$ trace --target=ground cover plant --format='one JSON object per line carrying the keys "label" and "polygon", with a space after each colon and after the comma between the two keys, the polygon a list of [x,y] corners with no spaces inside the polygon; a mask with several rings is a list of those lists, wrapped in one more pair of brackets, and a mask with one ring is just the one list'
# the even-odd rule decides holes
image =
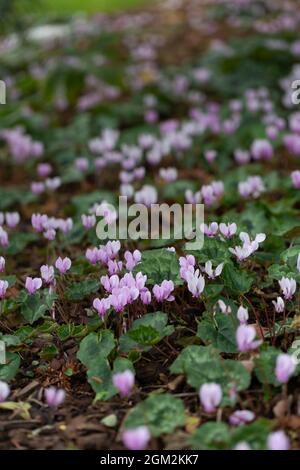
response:
{"label": "ground cover plant", "polygon": [[[19,38],[14,35],[0,39],[0,77],[6,85],[6,104],[0,107],[0,449],[262,449],[277,450],[300,449],[300,169],[300,113],[292,83],[300,77],[300,15],[295,1],[165,0],[129,12],[101,13],[41,27],[41,19]],[[188,250],[184,240],[156,238],[100,241],[95,230],[100,220],[113,224],[119,195],[126,196],[131,203],[205,204],[205,221],[197,228],[205,235],[202,249]]]}

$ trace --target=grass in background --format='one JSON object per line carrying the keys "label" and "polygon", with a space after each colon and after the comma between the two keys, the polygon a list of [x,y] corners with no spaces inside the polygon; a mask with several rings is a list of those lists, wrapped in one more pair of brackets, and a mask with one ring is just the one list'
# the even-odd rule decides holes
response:
{"label": "grass in background", "polygon": [[135,7],[145,3],[145,0],[40,0],[40,7],[41,11],[46,12],[62,14],[67,13],[72,13],[78,11],[82,11],[90,13],[101,12],[101,11],[106,12],[113,11]]}

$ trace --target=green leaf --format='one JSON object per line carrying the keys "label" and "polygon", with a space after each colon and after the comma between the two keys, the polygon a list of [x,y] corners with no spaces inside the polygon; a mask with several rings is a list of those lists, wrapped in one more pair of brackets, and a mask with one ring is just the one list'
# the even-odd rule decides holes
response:
{"label": "green leaf", "polygon": [[34,233],[25,233],[19,232],[17,233],[13,233],[10,235],[8,248],[6,250],[6,254],[9,255],[15,255],[20,253],[23,252],[26,247],[30,244],[37,241],[38,239],[38,235]]}
{"label": "green leaf", "polygon": [[244,270],[236,268],[233,264],[227,262],[224,266],[221,276],[223,280],[225,285],[232,293],[237,294],[243,294],[249,291],[254,281],[254,275],[251,274]]}
{"label": "green leaf", "polygon": [[85,194],[73,197],[72,199],[72,203],[75,207],[78,213],[79,214],[86,213],[90,207],[96,203],[100,203],[99,204],[105,200],[110,204],[115,204],[115,197],[113,193],[108,191],[96,191]]}
{"label": "green leaf", "polygon": [[124,426],[127,430],[138,426],[145,425],[148,427],[152,435],[156,437],[174,432],[175,429],[184,425],[185,421],[185,415],[183,403],[180,399],[173,397],[170,393],[158,395],[151,395],[144,401],[140,403],[131,410],[125,420]]}
{"label": "green leaf", "polygon": [[66,290],[66,291],[65,295],[68,300],[74,301],[78,301],[91,294],[97,292],[100,286],[99,281],[95,279],[91,279],[93,280],[87,280],[80,282],[71,284]]}
{"label": "green leaf", "polygon": [[193,450],[223,450],[228,448],[230,440],[229,428],[227,424],[220,422],[221,423],[213,422],[209,422],[204,424],[199,428],[194,433],[190,440],[191,445]]}
{"label": "green leaf", "polygon": [[12,380],[14,378],[18,371],[20,364],[20,359],[19,355],[15,353],[7,352],[6,355],[6,364],[0,364],[0,380],[8,382]]}
{"label": "green leaf", "polygon": [[140,326],[134,329],[132,329],[128,332],[128,336],[135,342],[146,346],[150,346],[155,344],[160,341],[161,336],[159,332],[149,325],[140,325]]}
{"label": "green leaf", "polygon": [[89,367],[87,371],[88,382],[91,386],[96,394],[96,400],[106,400],[110,398],[116,394],[116,390],[112,383],[112,374],[110,366],[108,360],[104,358],[97,358],[99,359],[94,359],[89,363]]}
{"label": "green leaf", "polygon": [[231,353],[236,353],[237,351],[236,341],[235,334],[238,323],[237,319],[231,315],[217,314],[208,316],[204,319],[198,324],[197,335],[205,342],[211,342],[213,346],[217,348],[220,352]]}
{"label": "green leaf", "polygon": [[25,301],[21,306],[21,313],[24,318],[28,323],[32,324],[44,315],[47,311],[49,309],[47,305],[43,303],[43,302],[39,293],[38,291],[36,294],[32,295],[28,295],[27,299]]}
{"label": "green leaf", "polygon": [[198,390],[201,385],[205,383],[214,382],[219,383],[223,391],[223,395],[222,406],[232,404],[229,397],[229,392],[233,384],[238,391],[247,389],[249,387],[251,378],[250,374],[240,362],[231,359],[226,360],[222,359],[218,351],[211,346],[200,346],[192,345],[186,347],[179,355],[170,368],[171,374],[185,374],[187,377],[187,381],[190,385]]}
{"label": "green leaf", "polygon": [[108,330],[104,330],[99,333],[91,333],[88,335],[81,341],[78,353],[77,354],[78,359],[88,368],[92,361],[97,360],[101,358],[105,358],[111,353],[115,346],[114,336],[112,332]]}
{"label": "green leaf", "polygon": [[272,421],[264,418],[259,418],[254,422],[248,425],[242,426],[237,427],[232,433],[231,440],[231,448],[233,448],[240,442],[247,442],[252,450],[266,450],[267,436],[271,432],[273,425]]}
{"label": "green leaf", "polygon": [[281,351],[273,347],[269,346],[265,346],[264,345],[265,349],[261,348],[260,355],[255,360],[255,367],[254,371],[259,381],[263,384],[267,383],[276,386],[280,385],[276,378],[275,373],[276,362],[277,358]]}
{"label": "green leaf", "polygon": [[142,259],[140,263],[135,267],[134,272],[135,274],[140,271],[145,275],[147,275],[147,284],[160,284],[164,280],[172,280],[175,285],[183,284],[179,274],[179,261],[177,256],[175,252],[170,251],[165,248],[159,249],[147,250],[142,253]]}
{"label": "green leaf", "polygon": [[196,258],[199,262],[204,263],[207,261],[212,260],[217,264],[225,261],[230,258],[230,253],[228,250],[227,244],[215,238],[205,237],[204,242],[204,246],[200,251],[194,250],[192,253]]}
{"label": "green leaf", "polygon": [[168,315],[162,312],[157,312],[144,315],[143,317],[134,321],[132,326],[128,333],[120,338],[120,350],[123,352],[128,352],[135,349],[141,351],[150,349],[151,346],[159,342],[166,336],[172,334],[174,330],[174,326],[167,325],[168,321]]}

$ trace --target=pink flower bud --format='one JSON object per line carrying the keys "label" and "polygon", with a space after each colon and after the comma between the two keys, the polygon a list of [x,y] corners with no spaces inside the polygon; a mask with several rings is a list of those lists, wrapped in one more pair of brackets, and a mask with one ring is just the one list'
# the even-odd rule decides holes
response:
{"label": "pink flower bud", "polygon": [[9,395],[10,393],[10,389],[9,385],[5,382],[4,381],[0,381],[0,403],[5,401]]}
{"label": "pink flower bud", "polygon": [[121,396],[124,397],[130,395],[132,389],[134,385],[134,375],[131,370],[128,369],[123,372],[117,373],[113,375],[112,380],[113,384],[118,390]]}
{"label": "pink flower bud", "polygon": [[277,431],[270,434],[269,435],[267,440],[267,444],[268,450],[289,450],[290,447],[290,443],[288,437],[284,432],[285,431]]}
{"label": "pink flower bud", "polygon": [[62,389],[58,389],[53,386],[51,386],[44,390],[44,395],[48,406],[52,408],[56,408],[57,407],[64,402],[65,398],[65,391]]}
{"label": "pink flower bud", "polygon": [[130,450],[143,450],[146,448],[151,437],[150,433],[147,427],[145,426],[139,426],[139,427],[125,431],[123,432],[122,439],[123,442],[125,447]]}
{"label": "pink flower bud", "polygon": [[281,353],[283,354],[279,354],[276,361],[276,365],[275,372],[277,380],[281,383],[287,383],[289,379],[293,374],[296,368],[296,364],[292,357],[290,355]]}
{"label": "pink flower bud", "polygon": [[205,412],[210,413],[215,412],[217,407],[218,407],[221,402],[222,398],[222,390],[219,384],[213,383],[206,383],[201,386],[199,393],[201,403],[204,408]]}

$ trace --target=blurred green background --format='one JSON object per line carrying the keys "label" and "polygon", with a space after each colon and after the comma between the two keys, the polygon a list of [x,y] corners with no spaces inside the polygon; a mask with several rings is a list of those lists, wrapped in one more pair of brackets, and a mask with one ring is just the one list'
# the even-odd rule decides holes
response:
{"label": "blurred green background", "polygon": [[34,18],[38,18],[43,22],[51,21],[55,18],[65,18],[72,14],[82,13],[92,14],[98,12],[111,12],[124,10],[136,7],[140,7],[144,4],[153,2],[155,0],[0,0],[0,36],[4,35],[12,31],[20,32],[28,26]]}
{"label": "blurred green background", "polygon": [[45,12],[47,11],[53,13],[71,13],[77,11],[84,11],[90,13],[102,11],[112,11],[134,7],[142,4],[144,0],[40,0],[40,6]]}

